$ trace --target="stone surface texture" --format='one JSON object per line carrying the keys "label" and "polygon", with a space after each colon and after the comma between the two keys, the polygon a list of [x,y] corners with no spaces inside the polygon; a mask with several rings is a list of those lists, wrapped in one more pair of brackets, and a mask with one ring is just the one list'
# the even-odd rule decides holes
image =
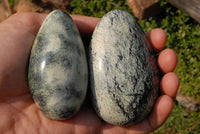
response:
{"label": "stone surface texture", "polygon": [[75,114],[80,108],[85,98],[86,94],[88,77],[88,73],[86,57],[85,50],[81,39],[78,31],[74,23],[69,15],[64,12],[60,10],[56,10],[50,13],[43,23],[38,33],[33,45],[30,58],[28,77],[29,81],[30,90],[34,100],[41,110],[45,115],[52,119],[60,120],[68,118]]}
{"label": "stone surface texture", "polygon": [[155,56],[149,44],[146,40],[145,35],[143,31],[135,19],[128,13],[124,11],[120,10],[115,10],[106,14],[101,20],[97,26],[93,34],[90,46],[90,59],[89,63],[90,71],[90,78],[92,95],[94,107],[98,115],[104,120],[109,123],[117,125],[126,125],[140,121],[146,117],[151,110],[158,95],[159,83],[158,71],[155,59]]}

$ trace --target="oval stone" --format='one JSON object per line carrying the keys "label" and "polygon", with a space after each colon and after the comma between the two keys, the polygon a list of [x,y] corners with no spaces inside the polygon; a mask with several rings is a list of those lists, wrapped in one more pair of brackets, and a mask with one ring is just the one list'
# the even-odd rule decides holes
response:
{"label": "oval stone", "polygon": [[90,83],[92,94],[94,108],[98,115],[104,120],[109,123],[117,125],[126,125],[138,122],[145,118],[150,112],[153,106],[158,94],[159,86],[159,72],[156,63],[155,56],[151,47],[147,41],[144,32],[132,15],[124,11],[120,10],[115,10],[104,15],[95,29],[92,38],[89,51],[90,59],[89,67],[90,67]]}
{"label": "oval stone", "polygon": [[37,35],[32,48],[30,58],[29,64],[28,77],[29,85],[33,99],[44,114],[51,119],[60,120],[68,118],[75,114],[80,108],[85,98],[86,94],[88,79],[88,71],[85,50],[81,39],[78,31],[73,21],[69,15],[63,11],[59,10],[54,10],[56,11],[51,12],[44,21]]}

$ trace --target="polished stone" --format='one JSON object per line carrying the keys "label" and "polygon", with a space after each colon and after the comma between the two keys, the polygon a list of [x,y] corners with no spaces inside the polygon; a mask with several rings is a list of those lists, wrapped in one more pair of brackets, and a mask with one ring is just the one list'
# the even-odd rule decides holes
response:
{"label": "polished stone", "polygon": [[90,71],[90,83],[92,94],[94,108],[99,116],[104,120],[109,123],[117,125],[126,125],[138,122],[145,118],[151,111],[158,94],[159,84],[159,76],[154,54],[152,50],[145,37],[145,34],[142,29],[132,15],[124,11],[120,10],[115,10],[108,13],[101,19],[94,32],[92,38],[89,51],[90,61],[89,65]]}
{"label": "polished stone", "polygon": [[70,117],[77,113],[81,106],[85,98],[86,94],[88,79],[88,73],[86,57],[85,50],[81,39],[78,31],[73,21],[70,16],[66,13],[60,10],[56,10],[51,12],[44,21],[39,31],[35,40],[31,51],[28,75],[29,85],[33,98],[36,103],[43,113],[48,117],[52,119],[59,120],[65,119]]}

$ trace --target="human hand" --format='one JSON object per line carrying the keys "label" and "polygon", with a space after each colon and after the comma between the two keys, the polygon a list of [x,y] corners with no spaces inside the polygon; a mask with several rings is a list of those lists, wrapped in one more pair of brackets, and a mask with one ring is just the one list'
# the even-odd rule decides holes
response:
{"label": "human hand", "polygon": [[[90,106],[85,106],[73,117],[67,120],[61,121],[50,120],[38,109],[31,96],[29,91],[27,79],[27,69],[29,56],[32,44],[41,25],[46,16],[45,14],[31,13],[19,13],[12,16],[0,24],[0,81],[0,133],[21,133],[19,134],[36,133],[56,133],[60,134],[64,133],[77,134],[105,134],[146,133],[154,130],[163,124],[169,115],[173,107],[173,101],[172,99],[175,95],[177,91],[179,83],[178,77],[173,73],[169,73],[169,71],[173,71],[177,62],[176,54],[170,49],[166,49],[165,51],[161,52],[158,58],[158,63],[161,69],[165,74],[161,81],[161,85],[162,95],[157,100],[151,114],[144,120],[140,123],[128,126],[116,126],[108,124],[103,121],[98,117]],[[76,15],[71,15],[76,24],[83,38],[85,39],[90,37],[99,19],[95,18],[87,17]],[[146,34],[146,35],[150,41],[155,51],[159,51],[163,49],[166,41],[166,36],[162,29],[156,29]]]}

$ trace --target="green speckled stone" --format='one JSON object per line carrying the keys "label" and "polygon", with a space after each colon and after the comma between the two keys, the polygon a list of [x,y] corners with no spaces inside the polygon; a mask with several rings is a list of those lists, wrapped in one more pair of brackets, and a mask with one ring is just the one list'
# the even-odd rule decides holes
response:
{"label": "green speckled stone", "polygon": [[70,117],[77,113],[81,106],[85,98],[86,94],[88,79],[88,73],[86,57],[85,50],[81,39],[78,31],[73,21],[70,16],[66,13],[60,10],[56,10],[51,12],[44,21],[39,31],[35,40],[31,51],[28,75],[29,86],[34,100],[42,112],[48,117],[52,119],[59,120],[65,119]]}
{"label": "green speckled stone", "polygon": [[145,39],[145,33],[136,20],[132,15],[122,10],[114,10],[104,15],[94,30],[91,42],[89,51],[90,59],[89,68],[90,66],[90,83],[94,108],[96,112],[102,119],[111,124],[118,125],[127,125],[132,123],[136,123],[146,118],[151,111],[158,95],[159,87],[159,71],[156,64],[155,55]]}

